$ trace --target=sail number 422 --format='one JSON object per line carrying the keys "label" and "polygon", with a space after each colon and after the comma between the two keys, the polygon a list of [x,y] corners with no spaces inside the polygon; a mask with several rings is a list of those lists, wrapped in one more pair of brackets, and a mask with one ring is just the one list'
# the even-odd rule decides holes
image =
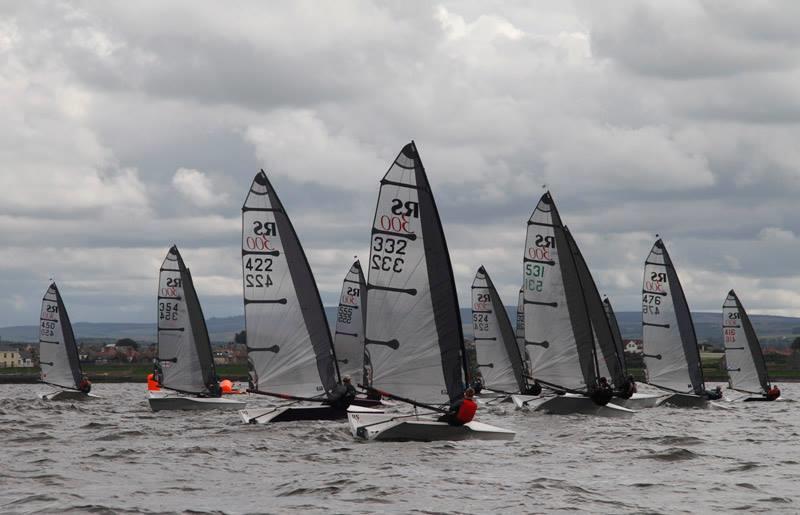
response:
{"label": "sail number 422", "polygon": [[270,287],[273,283],[269,274],[272,270],[273,260],[270,258],[252,257],[248,257],[244,268],[252,273],[245,273],[244,279],[246,287],[251,288],[257,288]]}

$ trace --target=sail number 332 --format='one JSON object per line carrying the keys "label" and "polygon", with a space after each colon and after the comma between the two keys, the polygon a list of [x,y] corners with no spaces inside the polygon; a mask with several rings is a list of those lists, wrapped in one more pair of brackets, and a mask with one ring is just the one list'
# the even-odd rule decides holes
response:
{"label": "sail number 332", "polygon": [[371,269],[383,271],[391,271],[398,273],[403,272],[404,258],[400,257],[406,254],[407,241],[403,239],[398,239],[376,235],[373,239],[371,262]]}

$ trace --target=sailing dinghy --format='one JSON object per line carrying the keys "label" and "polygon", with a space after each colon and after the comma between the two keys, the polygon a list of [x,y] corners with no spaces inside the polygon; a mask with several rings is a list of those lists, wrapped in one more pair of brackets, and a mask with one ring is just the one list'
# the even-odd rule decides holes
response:
{"label": "sailing dinghy", "polygon": [[562,222],[550,193],[546,192],[541,198],[528,222],[523,268],[524,276],[525,343],[531,362],[531,372],[535,380],[557,394],[536,396],[516,395],[511,397],[518,409],[527,408],[554,414],[587,414],[612,417],[626,417],[632,415],[633,411],[609,402],[605,392],[600,391],[594,332],[587,304],[587,300],[568,233]]}
{"label": "sailing dinghy", "polygon": [[[346,408],[326,404],[339,384],[339,371],[330,331],[319,293],[309,264],[293,226],[275,190],[262,169],[254,178],[242,209],[242,261],[246,333],[250,381],[248,392],[294,401],[285,405],[239,411],[244,423],[265,423],[301,420],[331,420],[347,418]],[[316,405],[297,405],[301,401]]]}
{"label": "sailing dinghy", "polygon": [[425,413],[376,414],[359,407],[350,406],[348,413],[352,435],[367,440],[410,440],[513,439],[514,432],[474,421],[456,427],[437,421],[438,406],[462,397],[468,373],[460,314],[452,268],[440,219],[426,174],[413,140],[401,150],[382,180],[372,230],[368,280],[368,299],[366,340],[372,367],[372,384],[375,390],[389,397],[423,409]]}
{"label": "sailing dinghy", "polygon": [[742,400],[746,402],[759,401],[771,401],[776,399],[767,397],[767,393],[770,388],[770,381],[768,376],[766,364],[760,344],[750,320],[735,291],[731,289],[723,305],[723,334],[726,365],[729,377],[730,389],[749,395],[757,395],[757,397],[749,396]]}
{"label": "sailing dinghy", "polygon": [[511,401],[509,395],[517,393],[527,393],[529,389],[525,376],[524,361],[517,342],[516,333],[492,280],[482,265],[477,272],[471,288],[473,333],[478,369],[481,373],[483,389],[482,393],[499,394]]}
{"label": "sailing dinghy", "polygon": [[55,392],[39,394],[39,398],[45,400],[60,401],[91,400],[99,397],[88,392],[85,381],[83,391],[81,387],[84,377],[81,369],[77,347],[72,326],[58,288],[53,281],[43,297],[40,319],[40,354],[41,382],[61,389]]}
{"label": "sailing dinghy", "polygon": [[[615,347],[620,360],[624,377],[629,377],[624,351],[624,345],[617,319],[609,299],[606,297],[603,301],[603,305],[605,312],[611,331]],[[637,392],[626,398],[614,398],[613,403],[632,409],[638,409],[651,408],[657,406],[667,394],[662,394],[641,392]]]}
{"label": "sailing dinghy", "polygon": [[211,346],[205,321],[189,270],[186,266],[176,246],[171,246],[160,268],[158,296],[158,345],[154,374],[161,391],[149,391],[148,403],[153,411],[174,410],[233,410],[243,408],[246,403],[220,397],[221,392],[216,374]]}
{"label": "sailing dinghy", "polygon": [[659,238],[653,246],[645,262],[642,295],[643,354],[649,384],[670,394],[660,402],[678,407],[707,407],[708,403],[695,331],[687,302],[675,269],[663,241]]}

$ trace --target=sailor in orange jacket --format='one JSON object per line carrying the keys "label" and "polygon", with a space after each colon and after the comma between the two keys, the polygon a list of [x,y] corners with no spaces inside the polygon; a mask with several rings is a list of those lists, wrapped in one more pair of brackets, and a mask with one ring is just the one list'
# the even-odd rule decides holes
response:
{"label": "sailor in orange jacket", "polygon": [[446,422],[450,425],[455,426],[463,425],[472,421],[477,410],[477,403],[473,400],[474,392],[473,388],[467,388],[464,393],[464,397],[452,403],[447,413],[439,417],[438,421],[442,422]]}
{"label": "sailor in orange jacket", "polygon": [[776,399],[780,397],[781,393],[780,389],[775,385],[773,383],[765,394],[766,399],[770,401],[776,400]]}

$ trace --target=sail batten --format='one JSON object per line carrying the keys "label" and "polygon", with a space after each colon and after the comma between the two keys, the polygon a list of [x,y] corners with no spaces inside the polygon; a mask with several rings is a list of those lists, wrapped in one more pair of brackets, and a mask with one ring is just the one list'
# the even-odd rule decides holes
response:
{"label": "sail batten", "polygon": [[766,393],[769,387],[769,379],[762,349],[749,317],[735,292],[731,289],[723,305],[723,338],[725,349],[725,358],[731,385],[733,389],[755,393]]}
{"label": "sail batten", "polygon": [[55,282],[52,282],[43,298],[40,319],[39,341],[40,353],[41,382],[69,389],[78,389],[82,376],[76,341],[67,311]]}
{"label": "sail batten", "polygon": [[526,242],[523,267],[524,280],[523,293],[525,340],[533,377],[570,389],[588,391],[595,388],[597,376],[597,370],[592,329],[575,261],[568,242],[566,232],[550,193],[546,192],[539,201],[528,222]]}
{"label": "sail batten", "polygon": [[315,396],[331,391],[340,379],[332,339],[318,289],[305,254],[289,218],[266,174],[262,171],[255,176],[242,209],[242,258],[246,335],[251,388],[300,396]]}
{"label": "sail batten", "polygon": [[209,385],[217,381],[211,346],[205,321],[189,269],[185,265],[177,247],[173,246],[169,250],[160,269],[157,300],[158,314],[158,348],[156,361],[162,385],[166,388],[186,393],[201,394],[209,394]]}
{"label": "sail batten", "polygon": [[482,376],[484,386],[501,391],[526,391],[525,373],[521,354],[516,339],[515,331],[494,285],[485,268],[481,266],[477,272],[471,288],[472,296],[473,332],[478,366]]}
{"label": "sail batten", "polygon": [[644,359],[650,384],[681,392],[700,394],[704,392],[705,388],[696,336],[689,309],[677,274],[662,239],[658,239],[653,246],[645,262],[643,283],[642,312]]}
{"label": "sail batten", "polygon": [[402,149],[381,181],[371,235],[371,246],[367,280],[368,298],[366,329],[366,346],[372,370],[373,385],[377,388],[421,402],[438,403],[461,396],[468,373],[460,316],[452,269],[440,218],[426,174],[415,145],[412,141]]}

